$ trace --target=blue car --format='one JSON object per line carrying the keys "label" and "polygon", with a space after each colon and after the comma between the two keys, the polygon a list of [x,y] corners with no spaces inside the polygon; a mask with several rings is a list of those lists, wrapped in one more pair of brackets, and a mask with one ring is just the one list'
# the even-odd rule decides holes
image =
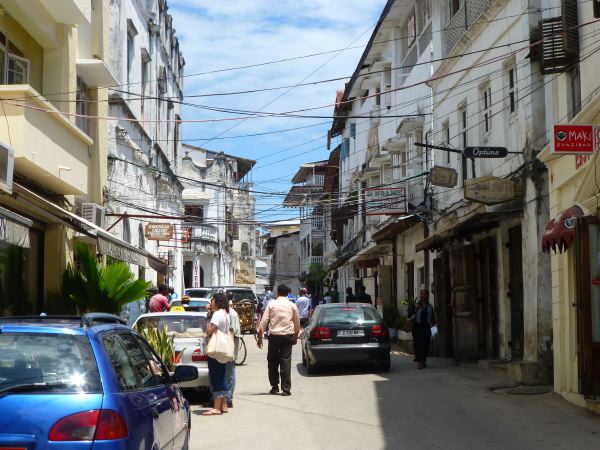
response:
{"label": "blue car", "polygon": [[26,317],[0,318],[0,447],[16,450],[73,449],[99,450],[108,449],[187,450],[189,445],[190,407],[176,383],[195,379],[199,374],[194,366],[177,366],[173,377],[149,344],[120,318],[109,314],[94,313],[78,317]]}

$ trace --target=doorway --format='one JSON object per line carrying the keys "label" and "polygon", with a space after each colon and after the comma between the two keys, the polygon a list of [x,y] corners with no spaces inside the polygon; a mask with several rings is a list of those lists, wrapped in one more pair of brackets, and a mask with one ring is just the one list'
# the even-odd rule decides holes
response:
{"label": "doorway", "polygon": [[600,221],[595,217],[583,217],[578,220],[576,237],[576,262],[575,266],[577,293],[576,299],[577,331],[579,358],[580,389],[582,394],[587,397],[600,395]]}
{"label": "doorway", "polygon": [[466,245],[451,250],[452,294],[452,318],[453,346],[455,358],[479,358],[479,313],[476,295],[476,272],[474,268],[474,245]]}
{"label": "doorway", "polygon": [[509,237],[508,247],[509,253],[509,288],[511,323],[511,341],[509,342],[512,352],[511,360],[522,360],[524,355],[524,310],[523,287],[522,245],[521,225],[510,228],[508,231]]}

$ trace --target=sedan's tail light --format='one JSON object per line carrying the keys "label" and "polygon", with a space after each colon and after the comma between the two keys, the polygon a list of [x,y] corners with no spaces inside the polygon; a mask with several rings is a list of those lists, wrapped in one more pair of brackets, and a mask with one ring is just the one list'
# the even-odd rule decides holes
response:
{"label": "sedan's tail light", "polygon": [[49,441],[80,441],[109,440],[122,439],[128,437],[128,429],[124,419],[120,414],[112,410],[90,410],[65,417],[54,424],[49,433]]}
{"label": "sedan's tail light", "polygon": [[198,348],[192,353],[192,360],[193,362],[197,362],[208,361],[208,356],[206,355]]}
{"label": "sedan's tail light", "polygon": [[376,337],[384,337],[389,335],[389,333],[387,327],[380,325],[374,325],[371,330],[371,336]]}
{"label": "sedan's tail light", "polygon": [[324,340],[331,339],[331,335],[330,330],[328,327],[317,327],[312,330],[310,335],[311,339],[320,340]]}

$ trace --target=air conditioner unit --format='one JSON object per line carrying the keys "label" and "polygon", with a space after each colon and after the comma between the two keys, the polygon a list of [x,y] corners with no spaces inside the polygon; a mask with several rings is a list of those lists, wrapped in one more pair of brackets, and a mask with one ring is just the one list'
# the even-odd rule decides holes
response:
{"label": "air conditioner unit", "polygon": [[93,223],[99,227],[104,229],[105,221],[105,208],[95,203],[83,203],[81,211],[82,211],[82,217],[88,221]]}
{"label": "air conditioner unit", "polygon": [[10,146],[0,142],[0,190],[4,191],[8,193],[12,193],[13,174],[14,166],[14,149]]}

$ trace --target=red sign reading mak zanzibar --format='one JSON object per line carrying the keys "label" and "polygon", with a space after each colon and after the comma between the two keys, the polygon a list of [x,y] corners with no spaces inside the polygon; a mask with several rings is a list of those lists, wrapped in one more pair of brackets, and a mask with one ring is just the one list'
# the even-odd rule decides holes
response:
{"label": "red sign reading mak zanzibar", "polygon": [[554,125],[554,153],[565,154],[592,154],[595,148],[594,143],[594,130],[592,125]]}

